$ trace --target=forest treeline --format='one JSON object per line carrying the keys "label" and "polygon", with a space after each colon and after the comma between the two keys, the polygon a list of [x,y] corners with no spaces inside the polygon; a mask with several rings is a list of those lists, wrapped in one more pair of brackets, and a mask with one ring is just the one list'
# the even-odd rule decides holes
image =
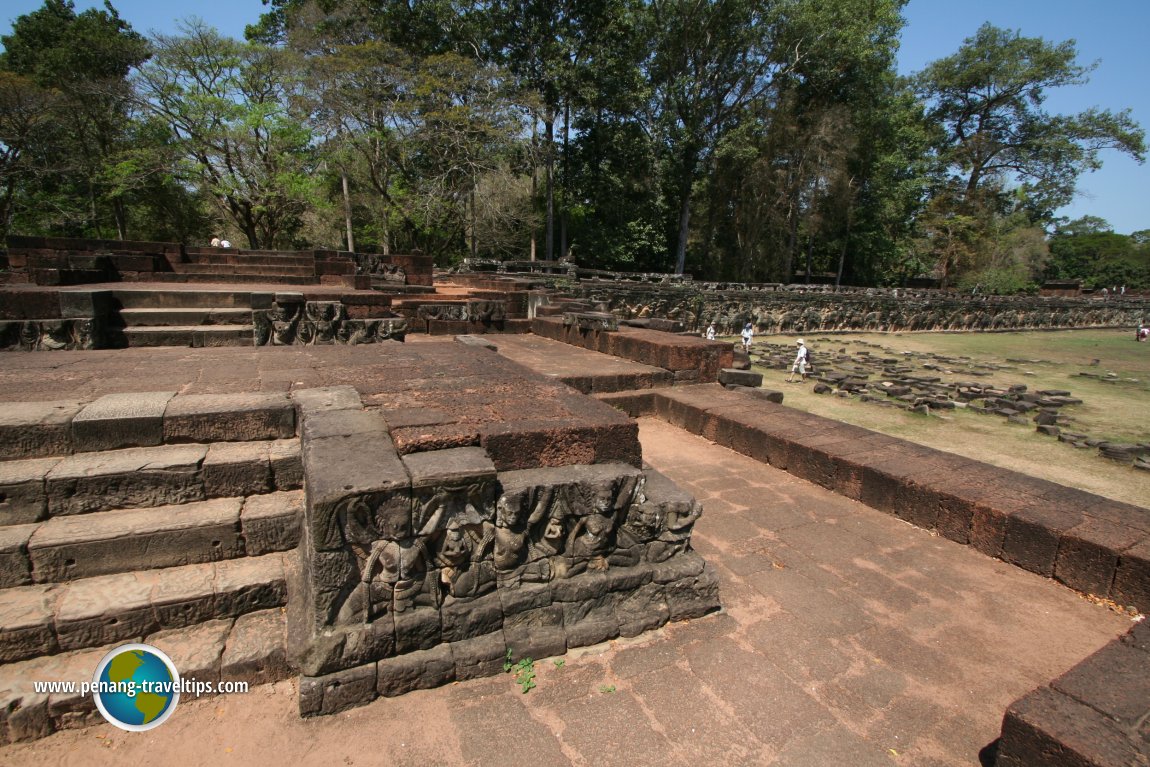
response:
{"label": "forest treeline", "polygon": [[1075,47],[984,24],[960,48],[906,79],[894,67],[906,0],[265,0],[268,10],[240,41],[191,19],[175,35],[142,36],[106,1],[103,9],[76,11],[71,0],[46,0],[42,8],[15,19],[0,54],[0,227],[1,233],[204,242],[218,235],[250,248],[343,248],[369,252],[424,252],[445,266],[465,257],[571,259],[582,265],[630,271],[677,271],[715,280],[895,284],[929,274],[949,285],[1010,293],[1049,278],[1150,289],[1150,231],[1116,235],[1102,219],[1059,220],[1054,213],[1073,198],[1077,179],[1111,149],[1142,162],[1145,134],[1126,111],[1094,109],[1075,115],[1050,114],[1043,106],[1049,89],[1085,83],[1092,67],[1078,62]]}

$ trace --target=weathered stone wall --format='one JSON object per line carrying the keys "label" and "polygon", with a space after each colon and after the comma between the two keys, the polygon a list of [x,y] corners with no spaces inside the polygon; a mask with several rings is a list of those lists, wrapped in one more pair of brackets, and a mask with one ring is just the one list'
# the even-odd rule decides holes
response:
{"label": "weathered stone wall", "polygon": [[253,296],[253,304],[259,304],[252,310],[254,345],[259,346],[271,345],[366,344],[392,340],[404,341],[407,330],[407,321],[402,318],[350,318],[347,307],[341,300],[307,301],[302,293],[279,293],[272,301],[260,300],[272,298],[269,294],[257,294]]}
{"label": "weathered stone wall", "polygon": [[797,290],[706,290],[697,285],[636,287],[617,284],[582,282],[567,290],[568,295],[625,319],[655,317],[680,321],[689,332],[700,332],[712,321],[720,334],[736,334],[748,320],[761,333],[809,333],[817,331],[954,331],[1118,327],[1135,327],[1145,318],[1150,320],[1150,301],[1139,298],[1006,297],[947,293],[934,291],[854,290],[847,292],[801,292]]}
{"label": "weathered stone wall", "polygon": [[307,496],[299,569],[289,581],[289,650],[301,673],[300,714],[328,714],[384,696],[500,672],[506,656],[544,658],[622,635],[632,636],[674,620],[696,617],[719,608],[716,575],[690,547],[691,531],[703,508],[658,473],[620,462],[500,470],[486,449],[474,446],[399,453],[382,412],[362,410],[354,390],[331,390],[330,398],[300,403]]}

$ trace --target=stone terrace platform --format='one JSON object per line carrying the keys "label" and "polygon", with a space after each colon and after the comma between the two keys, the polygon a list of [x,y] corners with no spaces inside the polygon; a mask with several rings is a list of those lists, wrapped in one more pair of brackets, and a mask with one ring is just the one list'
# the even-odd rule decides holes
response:
{"label": "stone terrace platform", "polygon": [[256,763],[273,758],[288,764],[483,765],[785,765],[796,767],[899,765],[971,767],[997,736],[1009,702],[1062,673],[1129,627],[1130,622],[1050,581],[979,553],[649,417],[639,421],[645,459],[705,504],[706,512],[694,529],[695,546],[717,568],[725,613],[665,628],[660,635],[602,645],[567,655],[564,667],[537,661],[538,687],[524,696],[508,675],[474,680],[376,702],[334,717],[300,720],[293,682],[254,688],[250,694],[183,702],[171,720],[142,739],[104,725],[82,731],[63,731],[43,740],[0,748],[0,763],[114,765],[178,758],[197,764]]}
{"label": "stone terrace platform", "polygon": [[[355,387],[368,409],[383,408],[399,453],[467,446],[484,446],[499,469],[616,461],[638,466],[641,460],[634,421],[557,383],[541,379],[526,369],[485,349],[452,342],[358,346],[183,349],[175,348],[55,352],[51,354],[10,355],[0,375],[0,402],[90,401],[109,393],[174,390],[179,395],[251,392],[281,392],[339,385]],[[6,413],[16,413],[18,408],[3,404]]]}
{"label": "stone terrace platform", "polygon": [[623,391],[671,386],[674,382],[674,374],[669,370],[583,349],[533,335],[505,336],[482,339],[496,348],[499,354],[549,378],[554,378],[585,394]]}

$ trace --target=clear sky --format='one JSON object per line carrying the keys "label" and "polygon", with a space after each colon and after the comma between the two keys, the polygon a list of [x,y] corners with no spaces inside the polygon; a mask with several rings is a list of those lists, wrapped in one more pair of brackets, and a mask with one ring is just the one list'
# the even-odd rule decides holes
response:
{"label": "clear sky", "polygon": [[[1072,39],[1077,41],[1080,63],[1100,62],[1088,85],[1051,92],[1046,105],[1051,112],[1072,113],[1091,107],[1115,110],[1132,109],[1135,120],[1150,130],[1150,45],[1145,34],[1150,27],[1150,0],[1101,0],[1092,3],[1077,0],[910,0],[904,12],[908,20],[902,38],[898,69],[905,75],[921,69],[926,63],[952,53],[985,22],[1056,42]],[[1059,213],[1072,217],[1090,214],[1107,219],[1121,233],[1150,228],[1150,162],[1142,165],[1118,153],[1106,153],[1103,169],[1079,178],[1080,198]],[[197,3],[168,4],[154,0],[112,0],[121,15],[139,32],[174,32],[178,20],[195,14],[225,34],[241,38],[245,25],[256,21],[265,8],[259,0],[201,0]],[[8,33],[15,17],[42,7],[42,0],[5,0],[0,16],[0,33]],[[77,10],[103,5],[102,0],[75,0]]]}

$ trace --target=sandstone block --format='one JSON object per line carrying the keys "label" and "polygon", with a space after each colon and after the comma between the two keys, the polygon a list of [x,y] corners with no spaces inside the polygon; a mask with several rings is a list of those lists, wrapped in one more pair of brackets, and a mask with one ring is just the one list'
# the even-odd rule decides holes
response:
{"label": "sandstone block", "polygon": [[300,715],[306,717],[318,715],[328,715],[369,703],[377,696],[376,687],[376,663],[366,665],[318,677],[300,677]]}
{"label": "sandstone block", "polygon": [[380,695],[387,697],[394,697],[416,689],[426,689],[443,685],[455,680],[455,664],[451,645],[441,644],[433,648],[417,651],[379,661],[377,665],[377,690]]}
{"label": "sandstone block", "polygon": [[303,469],[301,449],[299,440],[276,440],[268,443],[268,458],[272,473],[275,489],[282,491],[295,489],[303,487]]}
{"label": "sandstone block", "polygon": [[164,412],[169,401],[175,396],[175,392],[132,392],[106,395],[89,404],[73,417],[72,422],[74,448],[77,452],[109,450],[128,447],[145,447],[162,444],[164,435]]}
{"label": "sandstone block", "polygon": [[201,467],[201,473],[205,496],[210,498],[254,495],[268,492],[274,487],[268,456],[267,444],[262,442],[215,442],[210,445]]}
{"label": "sandstone block", "polygon": [[7,460],[67,454],[72,452],[72,419],[84,407],[83,403],[76,401],[6,403],[0,414],[0,460]]}
{"label": "sandstone block", "polygon": [[295,412],[291,401],[285,393],[250,392],[246,393],[207,395],[179,395],[168,401],[163,420],[164,442],[215,442],[287,439],[295,436]]}
{"label": "sandstone block", "polygon": [[303,513],[304,494],[301,490],[250,496],[244,500],[240,518],[245,550],[249,557],[293,549],[298,546]]}
{"label": "sandstone block", "polygon": [[61,461],[57,458],[1,461],[0,464],[0,515],[0,525],[15,525],[31,523],[45,518],[47,511],[47,486],[46,477]]}
{"label": "sandstone block", "polygon": [[7,663],[41,655],[51,654],[59,651],[54,630],[54,612],[60,592],[55,586],[26,586],[5,591],[5,599],[0,600],[0,662]]}
{"label": "sandstone block", "polygon": [[221,659],[221,681],[243,680],[255,685],[286,678],[292,674],[286,656],[284,634],[284,617],[278,608],[245,614],[236,618]]}
{"label": "sandstone block", "polygon": [[62,460],[47,475],[48,512],[53,516],[84,513],[111,508],[138,508],[203,500],[204,492],[199,469],[208,449],[202,445],[172,445],[72,455]]}
{"label": "sandstone block", "polygon": [[233,624],[232,619],[219,619],[184,628],[162,631],[148,636],[147,641],[168,655],[178,670],[182,679],[216,682],[220,682],[221,661]]}
{"label": "sandstone block", "polygon": [[145,636],[160,628],[149,600],[156,577],[151,573],[124,573],[80,580],[70,584],[63,590],[56,618],[56,628],[60,648],[65,651],[91,647]]}
{"label": "sandstone block", "polygon": [[[339,549],[349,542],[365,545],[381,538],[400,539],[411,535],[411,494],[408,474],[386,430],[372,413],[361,412],[358,417],[364,424],[364,431],[343,436],[335,436],[312,440],[306,438],[307,418],[304,419],[303,462],[307,478],[306,520],[314,549],[321,552]],[[355,540],[344,540],[350,534]]]}
{"label": "sandstone block", "polygon": [[31,565],[28,553],[28,541],[39,526],[34,525],[14,525],[0,526],[0,588],[26,585],[32,583]]}
{"label": "sandstone block", "polygon": [[452,654],[455,665],[455,676],[458,681],[495,675],[501,672],[506,654],[507,646],[502,630],[485,635],[452,643]]}
{"label": "sandstone block", "polygon": [[243,543],[239,534],[240,498],[231,498],[197,503],[135,510],[113,511],[79,517],[56,517],[41,525],[29,542],[29,551],[35,579],[40,582],[63,581],[109,574],[178,566],[236,557],[243,555]]}

